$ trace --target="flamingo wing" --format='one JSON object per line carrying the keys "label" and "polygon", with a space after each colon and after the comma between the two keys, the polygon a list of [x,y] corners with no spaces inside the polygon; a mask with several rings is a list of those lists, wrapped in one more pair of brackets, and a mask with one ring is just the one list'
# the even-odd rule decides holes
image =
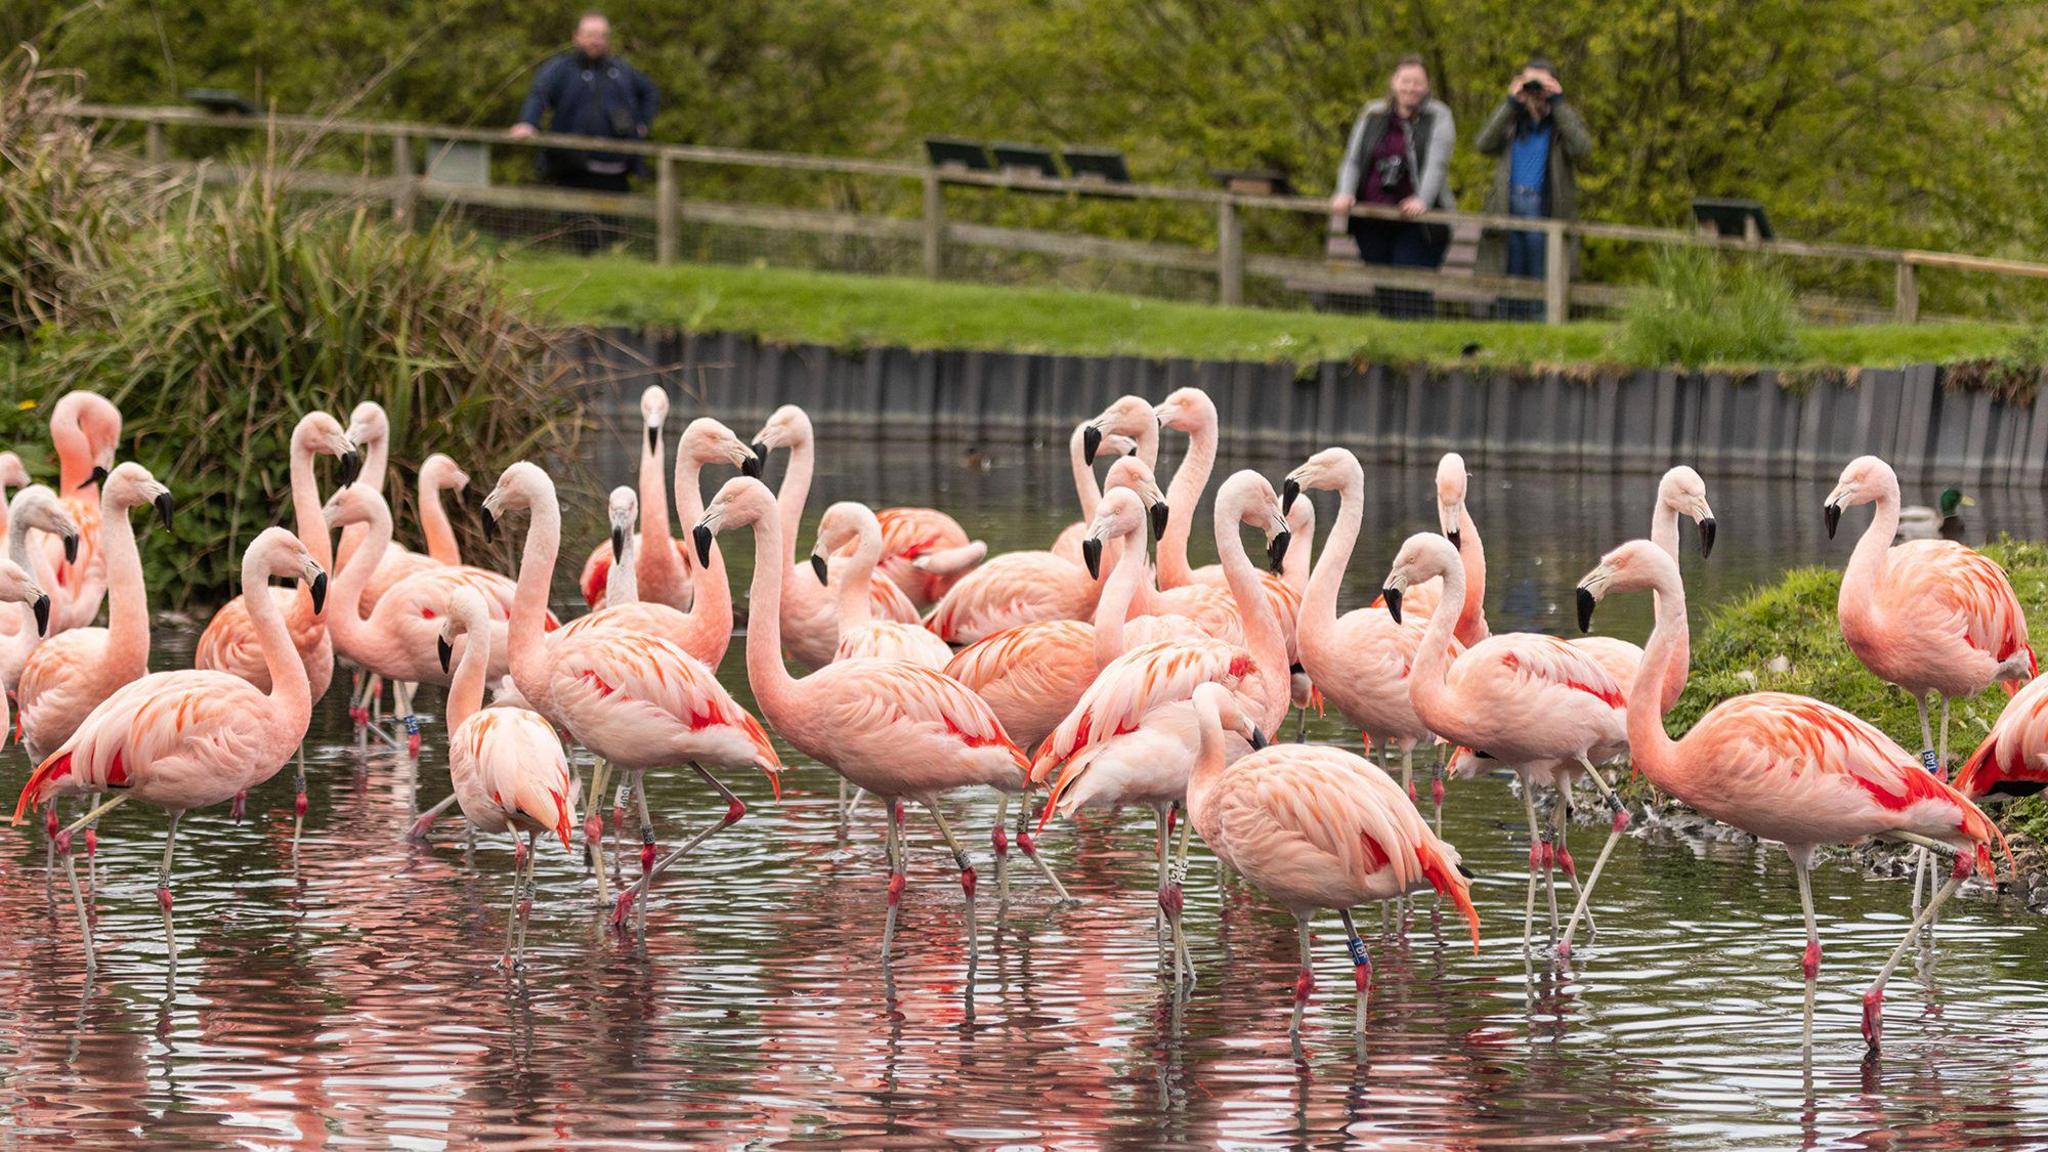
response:
{"label": "flamingo wing", "polygon": [[659,733],[679,726],[691,733],[718,726],[733,729],[749,744],[751,762],[765,771],[779,771],[781,763],[760,723],[733,699],[708,667],[675,645],[657,637],[613,629],[592,629],[570,640],[556,642],[550,681],[555,708],[579,734],[616,725],[623,736],[630,728]]}
{"label": "flamingo wing", "polygon": [[1154,643],[1129,650],[1101,670],[1076,705],[1039,750],[1033,775],[1042,779],[1051,766],[1069,758],[1088,745],[1135,729],[1148,711],[1163,704],[1190,699],[1197,684],[1215,681],[1235,690],[1254,669],[1253,658],[1246,648],[1209,637],[1189,637]]}
{"label": "flamingo wing", "polygon": [[1940,617],[1972,646],[2002,662],[2024,651],[2030,671],[2037,669],[2029,643],[2025,614],[2004,570],[1994,561],[1969,547],[1947,540],[1926,540],[1897,545],[1889,551],[1885,573],[1887,597],[1892,603],[1921,605],[1931,618]]}
{"label": "flamingo wing", "polygon": [[1586,694],[1618,711],[1626,709],[1625,693],[1612,674],[1591,654],[1560,638],[1536,633],[1512,633],[1493,637],[1467,650],[1467,656],[1452,667],[1453,681],[1472,675],[1494,664],[1506,672],[1513,690],[1533,693],[1563,691]]}
{"label": "flamingo wing", "polygon": [[1049,552],[1012,552],[996,558],[966,574],[941,599],[925,622],[927,628],[950,642],[978,640],[994,632],[1022,624],[1048,620],[1077,618],[1087,609],[1094,586],[1083,569]]}
{"label": "flamingo wing", "polygon": [[1092,666],[1094,637],[1092,625],[1079,621],[1061,620],[1022,625],[1000,631],[954,654],[944,669],[947,675],[979,694],[1001,682],[1021,694],[1066,690],[1066,672],[1077,652]]}
{"label": "flamingo wing", "polygon": [[483,794],[510,816],[521,816],[556,833],[568,850],[574,822],[571,776],[562,743],[551,726],[537,714],[520,708],[494,707],[478,710],[451,737],[451,762],[459,745],[473,767]]}

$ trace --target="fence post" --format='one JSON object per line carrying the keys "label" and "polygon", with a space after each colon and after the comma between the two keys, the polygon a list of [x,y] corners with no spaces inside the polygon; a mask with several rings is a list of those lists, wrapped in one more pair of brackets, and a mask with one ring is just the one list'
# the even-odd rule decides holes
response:
{"label": "fence post", "polygon": [[412,219],[417,193],[417,181],[413,170],[412,143],[408,136],[401,134],[392,137],[392,212],[394,221],[409,227]]}
{"label": "fence post", "polygon": [[1227,194],[1218,203],[1218,259],[1219,303],[1224,306],[1237,306],[1242,303],[1243,273],[1242,226],[1234,199]]}
{"label": "fence post", "polygon": [[1909,259],[1901,258],[1896,267],[1894,303],[1894,318],[1897,323],[1912,324],[1917,323],[1918,309],[1918,296],[1916,268]]}
{"label": "fence post", "polygon": [[936,280],[943,277],[943,242],[945,226],[943,187],[937,168],[930,168],[923,175],[922,232],[922,263],[924,277]]}
{"label": "fence post", "polygon": [[1563,324],[1569,320],[1570,258],[1567,228],[1565,221],[1546,221],[1544,292],[1545,317],[1548,324]]}
{"label": "fence post", "polygon": [[145,122],[144,135],[144,154],[147,161],[152,164],[161,164],[166,158],[166,148],[163,122],[153,119]]}
{"label": "fence post", "polygon": [[659,264],[671,264],[677,261],[679,242],[679,192],[674,158],[664,153],[656,158],[656,259]]}

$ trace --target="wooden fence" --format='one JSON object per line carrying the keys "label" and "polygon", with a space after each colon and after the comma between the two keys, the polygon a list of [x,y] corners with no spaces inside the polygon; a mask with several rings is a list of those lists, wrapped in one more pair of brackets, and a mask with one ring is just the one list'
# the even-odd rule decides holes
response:
{"label": "wooden fence", "polygon": [[[1247,276],[1266,277],[1310,293],[1367,294],[1384,287],[1443,293],[1470,299],[1540,301],[1547,321],[1561,324],[1575,307],[1612,307],[1626,299],[1629,287],[1573,280],[1568,253],[1570,239],[1709,248],[1778,258],[1891,265],[1893,290],[1889,310],[1817,298],[1806,303],[1854,319],[1913,323],[1921,318],[1919,276],[1922,269],[1947,269],[2009,278],[2048,279],[2048,264],[1910,249],[1719,236],[1705,232],[1588,221],[1539,220],[1465,212],[1431,212],[1418,219],[1464,229],[1540,230],[1547,235],[1545,275],[1539,279],[1382,266],[1246,251],[1244,222],[1249,213],[1266,212],[1329,219],[1329,203],[1318,197],[1254,195],[1229,190],[959,170],[906,162],[602,139],[543,133],[517,140],[504,130],[338,117],[217,114],[190,108],[79,104],[73,111],[80,119],[141,126],[144,158],[154,164],[185,167],[205,179],[241,180],[248,170],[232,163],[172,158],[165,134],[172,127],[225,129],[280,138],[349,137],[388,142],[389,172],[380,175],[299,168],[279,175],[293,189],[388,199],[395,218],[409,221],[422,203],[595,214],[652,220],[658,262],[677,260],[684,225],[724,225],[829,237],[862,237],[918,244],[924,276],[939,278],[948,247],[960,246],[1214,274],[1218,304],[1241,304]],[[944,191],[950,186],[1206,207],[1215,217],[1214,248],[948,220]],[[539,186],[472,184],[421,175],[422,143],[499,146],[589,149],[643,157],[655,174],[653,194],[616,195]],[[839,175],[921,184],[920,213],[915,217],[685,198],[679,170],[688,165]],[[1403,219],[1392,210],[1359,204],[1353,216]]]}

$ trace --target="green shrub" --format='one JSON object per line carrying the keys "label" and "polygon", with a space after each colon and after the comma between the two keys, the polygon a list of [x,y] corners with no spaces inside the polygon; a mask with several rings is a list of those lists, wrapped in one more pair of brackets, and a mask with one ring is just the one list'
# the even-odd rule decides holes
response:
{"label": "green shrub", "polygon": [[1706,249],[1671,249],[1660,252],[1653,265],[1652,282],[1634,294],[1623,309],[1614,349],[1624,362],[1695,367],[1710,364],[1754,364],[1792,360],[1799,354],[1797,306],[1790,283],[1757,261],[1725,259]]}

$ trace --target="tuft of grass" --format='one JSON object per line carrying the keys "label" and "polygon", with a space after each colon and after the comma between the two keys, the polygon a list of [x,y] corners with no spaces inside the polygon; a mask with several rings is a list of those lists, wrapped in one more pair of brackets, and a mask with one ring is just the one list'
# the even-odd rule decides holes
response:
{"label": "tuft of grass", "polygon": [[1654,258],[1652,283],[1634,295],[1624,308],[1615,339],[1615,354],[1629,363],[1699,367],[1711,364],[1769,364],[1797,362],[1800,352],[1796,298],[1789,282],[1757,261],[1732,261],[1705,249],[1664,249]]}

